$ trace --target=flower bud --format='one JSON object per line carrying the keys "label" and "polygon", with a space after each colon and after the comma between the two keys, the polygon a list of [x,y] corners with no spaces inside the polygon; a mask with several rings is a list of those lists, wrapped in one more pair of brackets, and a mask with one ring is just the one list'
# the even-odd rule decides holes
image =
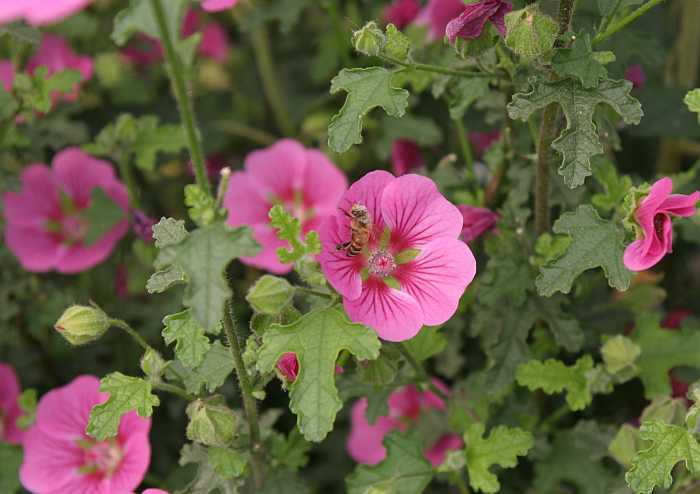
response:
{"label": "flower bud", "polygon": [[147,376],[155,380],[159,380],[162,376],[168,364],[158,352],[152,349],[148,349],[144,354],[140,361],[141,368]]}
{"label": "flower bud", "polygon": [[196,400],[189,404],[186,411],[190,421],[187,427],[186,432],[188,439],[195,441],[208,446],[218,446],[222,447],[228,445],[235,438],[237,429],[237,420],[236,416],[232,410],[226,406],[223,397],[219,396],[215,396],[206,400]]}
{"label": "flower bud", "polygon": [[104,334],[110,326],[110,321],[108,316],[101,309],[91,306],[85,306],[75,305],[66,309],[55,324],[55,328],[67,341],[73,345],[81,345],[89,343],[96,340]]}
{"label": "flower bud", "polygon": [[379,29],[374,21],[372,21],[367,23],[364,27],[354,32],[352,38],[353,45],[356,51],[369,56],[380,55],[386,43],[386,37],[380,28]]}

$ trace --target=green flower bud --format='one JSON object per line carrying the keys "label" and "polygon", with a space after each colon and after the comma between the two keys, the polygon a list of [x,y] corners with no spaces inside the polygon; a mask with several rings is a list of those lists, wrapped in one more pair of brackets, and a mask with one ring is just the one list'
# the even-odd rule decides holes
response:
{"label": "green flower bud", "polygon": [[369,56],[375,56],[381,54],[386,43],[386,37],[382,31],[373,20],[367,23],[363,28],[354,32],[352,38],[353,45],[356,51]]}
{"label": "green flower bud", "polygon": [[67,341],[73,345],[81,345],[89,343],[96,340],[104,334],[110,326],[110,319],[101,309],[91,306],[85,306],[75,305],[66,309],[55,324],[55,328]]}
{"label": "green flower bud", "polygon": [[162,376],[168,363],[162,357],[158,352],[152,349],[148,349],[141,358],[140,366],[143,371],[147,376],[155,380],[159,380]]}
{"label": "green flower bud", "polygon": [[208,446],[217,446],[222,447],[228,445],[235,438],[237,430],[237,418],[233,411],[225,405],[225,402],[222,396],[215,396],[205,400],[198,400],[194,401],[188,405],[186,412],[190,420],[186,430],[187,438]]}

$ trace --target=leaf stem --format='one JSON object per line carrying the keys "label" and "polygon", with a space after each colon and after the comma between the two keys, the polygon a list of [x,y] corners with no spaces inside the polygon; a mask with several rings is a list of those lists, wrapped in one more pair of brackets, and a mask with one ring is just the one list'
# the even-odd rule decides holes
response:
{"label": "leaf stem", "polygon": [[626,16],[611,25],[604,31],[596,35],[592,41],[592,45],[594,46],[604,41],[626,27],[654,7],[665,0],[649,0],[649,1],[636,9]]}
{"label": "leaf stem", "polygon": [[231,120],[222,120],[214,123],[214,126],[223,132],[230,135],[247,139],[257,144],[264,146],[268,146],[275,143],[277,141],[277,137],[265,131],[251,127],[245,124]]}
{"label": "leaf stem", "polygon": [[568,414],[570,410],[567,404],[563,404],[552,412],[548,417],[539,424],[538,428],[542,433],[547,433],[556,422]]}
{"label": "leaf stem", "polygon": [[238,377],[239,385],[242,395],[244,408],[249,428],[251,456],[251,464],[256,490],[260,490],[264,482],[264,462],[262,456],[262,445],[260,435],[260,429],[257,408],[250,381],[250,377],[245,367],[242,357],[241,346],[235,331],[236,325],[232,304],[230,300],[225,305],[223,321],[223,327]]}
{"label": "leaf stem", "polygon": [[415,358],[405,346],[403,343],[397,343],[396,347],[412,368],[420,381],[427,385],[430,390],[431,391],[440,398],[446,401],[449,399],[448,395],[442,390],[435,385],[429,377],[423,366]]}
{"label": "leaf stem", "polygon": [[152,348],[139,333],[135,330],[126,322],[122,320],[118,319],[110,319],[109,321],[111,326],[117,327],[121,329],[131,336],[145,351],[153,349]]}
{"label": "leaf stem", "polygon": [[299,286],[295,286],[295,291],[326,298],[330,300],[335,299],[335,295],[330,293],[325,292],[306,287]]}
{"label": "leaf stem", "polygon": [[151,0],[151,5],[157,22],[161,40],[164,48],[165,58],[169,66],[169,71],[183,126],[185,129],[197,184],[208,196],[212,197],[211,188],[206,171],[204,155],[198,131],[196,127],[193,104],[185,82],[184,73],[180,58],[176,52],[172,38],[168,28],[165,14],[161,0]]}
{"label": "leaf stem", "polygon": [[464,71],[430,64],[426,64],[414,62],[407,62],[385,55],[378,55],[379,58],[389,63],[415,70],[430,72],[460,77],[493,77],[493,74],[474,71]]}
{"label": "leaf stem", "polygon": [[454,121],[461,150],[465,163],[468,180],[472,180],[475,178],[474,165],[474,159],[471,146],[467,137],[467,131],[461,118],[457,118],[452,120]]}
{"label": "leaf stem", "polygon": [[141,209],[140,200],[138,193],[138,191],[132,169],[128,159],[128,154],[120,153],[116,158],[117,165],[121,176],[126,186],[130,205],[133,209]]}
{"label": "leaf stem", "polygon": [[188,401],[192,401],[195,400],[195,396],[191,395],[184,389],[178,386],[167,383],[161,382],[156,382],[152,384],[153,389],[162,391],[170,393],[178,396]]}

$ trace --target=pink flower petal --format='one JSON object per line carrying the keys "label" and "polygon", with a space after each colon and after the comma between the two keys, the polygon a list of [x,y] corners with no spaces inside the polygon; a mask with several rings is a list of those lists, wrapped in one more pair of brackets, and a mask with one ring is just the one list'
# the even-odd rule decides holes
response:
{"label": "pink flower petal", "polygon": [[[117,180],[113,168],[108,162],[95,158],[76,147],[71,147],[57,153],[52,162],[53,173],[57,183],[74,201],[79,208],[83,208],[88,205],[92,191],[96,187],[102,187],[108,194]],[[126,207],[127,203],[123,202],[123,195],[119,198],[120,206]],[[117,199],[116,194],[113,199]]]}
{"label": "pink flower petal", "polygon": [[[368,173],[359,180],[352,184],[339,203],[338,208],[342,211],[349,212],[353,204],[358,203],[363,205],[367,208],[374,227],[374,231],[380,234],[383,228],[383,220],[381,206],[381,201],[382,195],[386,187],[395,180],[395,177],[389,172],[379,170]],[[346,215],[342,212],[337,215],[340,219],[339,226],[347,229],[348,235],[350,230],[350,222]]]}
{"label": "pink flower petal", "polygon": [[292,269],[292,265],[280,263],[276,252],[279,247],[288,247],[287,242],[280,240],[271,226],[267,225],[258,224],[252,226],[255,240],[261,245],[261,250],[256,256],[248,257],[241,257],[240,259],[244,264],[256,267],[270,272],[276,274],[284,274],[289,273]]}
{"label": "pink flower petal", "polygon": [[388,402],[390,417],[400,419],[409,419],[414,420],[419,417],[421,410],[421,403],[422,393],[413,385],[407,385],[391,393],[389,397]]}
{"label": "pink flower petal", "polygon": [[477,238],[486,232],[493,229],[500,218],[499,214],[486,209],[467,205],[459,205],[458,207],[463,217],[463,226],[461,236],[463,241],[469,242]]}
{"label": "pink flower petal", "polygon": [[392,430],[397,428],[398,424],[392,419],[388,417],[379,417],[375,423],[371,425],[367,422],[365,415],[367,404],[367,398],[362,398],[353,405],[351,416],[352,426],[351,431],[346,444],[349,455],[357,462],[369,465],[374,465],[382,461],[386,456],[386,450],[382,443],[385,435]]}
{"label": "pink flower petal", "polygon": [[700,192],[697,191],[689,195],[679,194],[672,194],[667,197],[660,206],[660,210],[669,214],[682,217],[688,217],[694,215],[697,209],[696,205],[700,197]]}
{"label": "pink flower petal", "polygon": [[229,185],[224,200],[224,206],[228,211],[228,223],[232,226],[236,226],[262,224],[267,224],[269,220],[268,214],[269,210],[272,206],[260,192],[260,189],[247,173],[241,172],[236,172],[231,175]]}
{"label": "pink flower petal", "polygon": [[4,213],[8,221],[15,225],[43,230],[47,219],[56,217],[60,211],[58,197],[51,171],[45,164],[33,164],[24,169],[21,176],[22,188],[21,192],[8,192],[3,196],[4,208]]}
{"label": "pink flower petal", "polygon": [[386,7],[384,11],[384,18],[386,22],[394,24],[398,29],[402,29],[412,22],[417,16],[420,10],[420,3],[416,0],[394,0],[391,4]]}
{"label": "pink flower petal", "polygon": [[263,196],[270,200],[274,198],[284,200],[291,200],[296,190],[301,190],[306,163],[306,150],[299,142],[289,139],[282,139],[268,148],[251,152],[245,159],[245,169],[261,192]]}
{"label": "pink flower petal", "polygon": [[[35,426],[26,433],[24,440],[24,456],[22,465],[20,469],[20,479],[23,486],[31,492],[40,493],[69,492],[63,487],[78,475],[78,470],[82,464],[84,455],[82,451],[75,442],[68,441],[46,434],[44,430]],[[83,429],[87,422],[82,425]]]}
{"label": "pink flower petal", "polygon": [[[433,409],[441,411],[446,411],[446,405],[444,400],[430,390],[426,390],[421,394],[422,409],[429,410]],[[445,395],[449,396],[450,392],[449,388],[439,379],[433,377],[432,381],[434,385],[444,392]]]}
{"label": "pink flower petal", "polygon": [[23,414],[18,404],[17,400],[21,391],[19,381],[13,368],[9,365],[0,362],[0,441],[4,441],[13,444],[20,444],[25,434],[16,424],[16,420]]}
{"label": "pink flower petal", "polygon": [[445,34],[451,43],[454,43],[457,37],[461,37],[465,39],[474,39],[479,37],[489,19],[497,13],[501,6],[501,0],[481,0],[470,4],[464,5],[464,9],[460,15],[447,24]]}
{"label": "pink flower petal", "polygon": [[451,434],[442,436],[432,447],[425,451],[425,455],[429,462],[435,467],[436,467],[443,463],[448,452],[452,450],[460,450],[464,445],[462,438],[458,435]]}
{"label": "pink flower petal", "polygon": [[429,0],[426,6],[419,16],[418,23],[428,23],[430,30],[430,36],[432,40],[442,39],[445,35],[446,28],[449,22],[461,14],[465,5],[462,0]]}
{"label": "pink flower petal", "polygon": [[86,7],[93,0],[53,0],[49,3],[44,0],[28,0],[25,14],[28,22],[33,25],[41,25],[53,23],[60,21]]}
{"label": "pink flower petal", "polygon": [[287,352],[281,357],[277,363],[277,368],[288,381],[293,382],[295,381],[298,375],[299,369],[299,365],[298,360],[294,352]]}
{"label": "pink flower petal", "polygon": [[228,35],[224,27],[217,22],[209,22],[202,28],[202,38],[198,50],[202,55],[216,61],[221,62],[225,61],[228,57],[229,51],[229,40]]}
{"label": "pink flower petal", "polygon": [[[151,449],[148,437],[148,431],[150,428],[150,420],[137,417],[135,412],[129,412],[136,420],[130,420],[131,423],[138,422],[142,423],[137,425],[135,430],[126,430],[119,435],[122,448],[123,458],[116,472],[109,480],[110,493],[125,492],[132,492],[142,481],[150,463],[151,455]],[[123,417],[121,426],[123,426],[125,420]],[[126,438],[123,442],[121,438]]]}
{"label": "pink flower petal", "polygon": [[8,248],[18,259],[23,268],[32,272],[46,272],[52,270],[55,266],[57,261],[62,254],[60,243],[54,236],[44,231],[33,228],[21,227],[8,223],[5,228],[4,240]]}
{"label": "pink flower petal", "polygon": [[214,12],[224,10],[235,6],[238,0],[204,0],[202,3],[202,8],[207,11]]}
{"label": "pink flower petal", "polygon": [[362,282],[360,272],[365,263],[362,256],[348,256],[345,251],[336,249],[338,245],[347,241],[349,225],[339,226],[337,216],[332,216],[321,225],[319,233],[322,244],[322,252],[318,258],[326,277],[333,288],[343,296],[351,300],[358,298],[362,291]]}
{"label": "pink flower petal", "polygon": [[129,228],[128,220],[125,219],[117,224],[112,230],[93,244],[88,246],[80,244],[76,244],[66,249],[64,254],[56,261],[56,271],[67,274],[77,273],[93,267],[107,259],[120,239],[128,232]]}
{"label": "pink flower petal", "polygon": [[306,153],[306,165],[303,176],[304,198],[308,206],[312,206],[318,215],[330,215],[336,213],[339,201],[347,189],[348,185],[346,177],[324,154],[317,150],[309,149]]}
{"label": "pink flower petal", "polygon": [[632,64],[625,70],[624,77],[626,79],[633,83],[633,88],[644,88],[646,81],[646,74],[643,68],[640,64]]}

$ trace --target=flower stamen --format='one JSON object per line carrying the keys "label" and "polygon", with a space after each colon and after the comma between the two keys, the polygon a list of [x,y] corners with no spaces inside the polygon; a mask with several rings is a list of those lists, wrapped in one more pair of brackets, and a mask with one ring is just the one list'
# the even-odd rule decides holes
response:
{"label": "flower stamen", "polygon": [[388,277],[396,270],[397,265],[393,255],[385,250],[378,250],[372,253],[368,261],[368,269],[370,274],[382,277]]}

